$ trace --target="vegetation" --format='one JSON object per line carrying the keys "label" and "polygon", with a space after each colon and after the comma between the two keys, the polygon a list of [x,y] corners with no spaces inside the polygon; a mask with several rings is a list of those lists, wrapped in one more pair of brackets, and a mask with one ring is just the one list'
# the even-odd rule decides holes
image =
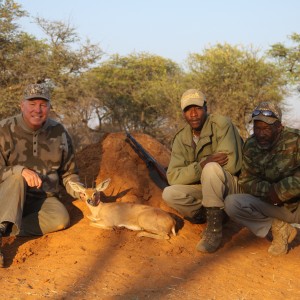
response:
{"label": "vegetation", "polygon": [[190,73],[194,86],[198,86],[206,95],[208,99],[208,103],[211,111],[229,116],[240,130],[242,136],[246,138],[248,134],[247,127],[250,113],[259,102],[271,100],[276,102],[280,102],[284,94],[285,81],[280,70],[276,65],[267,62],[265,58],[258,55],[257,51],[251,50],[244,50],[227,44],[221,45],[219,44],[214,47],[204,50],[203,54],[191,54],[189,58]]}
{"label": "vegetation", "polygon": [[164,134],[164,130],[177,118],[176,110],[178,106],[174,103],[174,99],[178,99],[182,90],[182,81],[183,73],[177,64],[167,59],[157,56],[144,53],[132,54],[126,57],[122,57],[115,55],[110,59],[91,71],[88,75],[90,79],[89,81],[94,83],[94,89],[100,102],[100,107],[105,108],[106,115],[106,119],[111,125],[114,130],[122,130],[126,129],[148,133],[156,136],[160,136]]}
{"label": "vegetation", "polygon": [[19,104],[25,85],[41,80],[46,81],[53,90],[52,97],[52,116],[62,121],[70,132],[78,149],[83,146],[97,141],[103,133],[110,131],[119,131],[125,129],[147,133],[168,145],[174,134],[183,124],[182,114],[180,110],[180,97],[186,88],[199,88],[207,95],[209,111],[229,116],[238,127],[243,137],[247,136],[247,117],[249,113],[258,102],[265,100],[281,102],[286,91],[287,84],[299,84],[300,72],[300,35],[295,33],[290,38],[297,45],[289,48],[281,44],[273,45],[270,51],[264,55],[253,49],[245,49],[227,44],[218,44],[205,50],[201,53],[192,53],[187,59],[188,67],[185,71],[176,63],[169,59],[147,53],[133,53],[127,56],[113,55],[106,61],[102,61],[103,53],[99,45],[93,44],[88,40],[83,43],[72,26],[59,21],[50,22],[42,18],[35,18],[36,24],[44,31],[46,38],[41,40],[20,30],[16,21],[29,15],[15,0],[0,0],[0,119],[13,115],[19,111]]}
{"label": "vegetation", "polygon": [[281,43],[273,44],[269,52],[272,57],[276,59],[278,66],[282,67],[283,73],[287,76],[290,83],[298,85],[298,90],[300,93],[300,34],[294,33],[288,37],[294,45],[290,47],[288,47]]}

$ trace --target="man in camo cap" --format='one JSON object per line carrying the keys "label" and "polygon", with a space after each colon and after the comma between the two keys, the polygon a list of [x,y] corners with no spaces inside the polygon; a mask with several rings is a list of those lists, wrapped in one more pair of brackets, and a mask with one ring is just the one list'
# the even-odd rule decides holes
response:
{"label": "man in camo cap", "polygon": [[252,114],[253,125],[254,134],[249,137],[244,146],[243,153],[243,164],[241,174],[239,178],[239,183],[246,194],[229,195],[225,200],[225,210],[230,217],[237,222],[249,228],[256,236],[265,237],[271,229],[273,238],[272,243],[268,250],[269,253],[276,256],[287,253],[288,249],[288,244],[296,237],[297,231],[290,223],[300,223],[300,130],[286,127],[282,125],[281,120],[282,116],[280,108],[275,104],[271,102],[262,102],[255,109]]}
{"label": "man in camo cap", "polygon": [[[79,182],[77,170],[74,159],[74,152],[71,139],[63,125],[49,118],[50,106],[50,93],[46,83],[30,84],[26,89],[23,100],[21,102],[21,113],[0,122],[0,226],[0,248],[3,236],[8,235],[26,236],[31,235],[41,235],[63,229],[69,226],[69,215],[63,204],[58,200],[59,192],[59,184],[63,183],[68,193],[76,198],[81,195],[75,194],[68,184],[70,180]],[[4,266],[3,255],[0,250],[0,266]]]}

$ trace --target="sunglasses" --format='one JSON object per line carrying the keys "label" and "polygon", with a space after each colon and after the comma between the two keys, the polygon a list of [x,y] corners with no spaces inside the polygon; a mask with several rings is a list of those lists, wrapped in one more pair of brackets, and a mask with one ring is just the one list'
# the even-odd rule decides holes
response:
{"label": "sunglasses", "polygon": [[277,117],[272,111],[268,110],[254,110],[252,114],[252,118],[259,115],[259,114],[263,114],[261,115],[268,117],[272,117],[278,119],[278,115]]}

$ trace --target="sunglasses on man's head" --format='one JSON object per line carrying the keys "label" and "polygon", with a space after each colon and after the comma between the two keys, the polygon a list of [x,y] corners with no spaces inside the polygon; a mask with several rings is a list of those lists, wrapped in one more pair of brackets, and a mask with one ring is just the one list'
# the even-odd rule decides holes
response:
{"label": "sunglasses on man's head", "polygon": [[263,114],[261,115],[268,117],[273,117],[277,119],[279,118],[271,111],[269,110],[254,110],[252,114],[252,118],[259,115],[259,114]]}

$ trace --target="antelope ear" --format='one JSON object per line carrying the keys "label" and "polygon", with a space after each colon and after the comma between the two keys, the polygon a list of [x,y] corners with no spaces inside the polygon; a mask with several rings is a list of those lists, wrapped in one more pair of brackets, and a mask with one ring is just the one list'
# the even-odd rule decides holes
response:
{"label": "antelope ear", "polygon": [[104,190],[109,186],[111,179],[109,178],[100,183],[96,186],[96,190],[99,192]]}
{"label": "antelope ear", "polygon": [[78,193],[85,193],[86,189],[80,184],[76,182],[70,181],[68,182],[70,186],[73,190],[74,191]]}

